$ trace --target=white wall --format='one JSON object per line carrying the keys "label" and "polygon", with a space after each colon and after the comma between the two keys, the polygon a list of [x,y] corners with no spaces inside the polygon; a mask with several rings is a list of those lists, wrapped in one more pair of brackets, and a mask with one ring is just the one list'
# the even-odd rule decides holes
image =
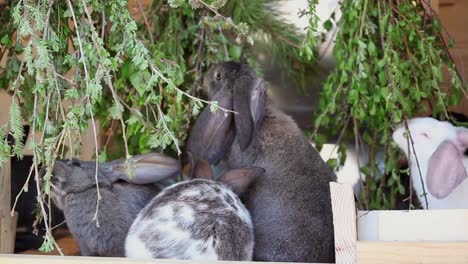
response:
{"label": "white wall", "polygon": [[[304,31],[308,25],[308,17],[304,16],[299,18],[299,11],[304,10],[308,8],[308,0],[286,0],[281,2],[278,8],[282,12],[285,19],[290,22],[295,24],[300,29]],[[323,22],[327,20],[330,16],[333,11],[337,12],[336,13],[336,19],[340,19],[341,13],[339,6],[339,0],[319,0],[317,8],[317,14],[320,20],[318,27],[319,32],[324,31]],[[325,60],[331,57],[331,51],[333,44],[329,48],[324,55]],[[328,39],[322,46],[322,48],[328,45]]]}

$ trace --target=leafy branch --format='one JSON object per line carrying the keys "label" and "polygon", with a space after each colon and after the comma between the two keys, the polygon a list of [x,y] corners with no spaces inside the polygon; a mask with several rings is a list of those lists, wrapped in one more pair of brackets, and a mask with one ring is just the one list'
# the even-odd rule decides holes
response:
{"label": "leafy branch", "polygon": [[[427,1],[387,0],[383,1],[363,0],[345,0],[341,2],[342,18],[336,22],[339,28],[333,53],[337,66],[333,74],[326,80],[320,100],[319,110],[315,119],[314,138],[321,144],[326,139],[323,135],[334,136],[341,132],[350,116],[353,121],[353,126],[346,129],[346,138],[354,138],[357,145],[362,141],[369,146],[369,164],[361,167],[361,172],[366,175],[366,187],[362,193],[361,201],[372,209],[392,208],[395,204],[395,195],[407,195],[398,178],[398,152],[392,144],[391,134],[397,124],[419,115],[430,114],[449,119],[448,108],[458,103],[463,97],[467,97],[466,84],[459,74],[448,50],[448,46],[442,36],[443,32],[438,18],[434,12],[428,11]],[[376,155],[380,148],[385,152],[385,172],[380,171]],[[439,84],[445,79],[449,79],[451,84],[447,92]],[[442,74],[445,68],[449,74]],[[390,188],[390,194],[383,191]]]}

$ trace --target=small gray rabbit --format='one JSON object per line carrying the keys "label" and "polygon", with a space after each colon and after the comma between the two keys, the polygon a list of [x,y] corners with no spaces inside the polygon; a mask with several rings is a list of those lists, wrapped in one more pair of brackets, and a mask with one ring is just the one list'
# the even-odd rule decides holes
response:
{"label": "small gray rabbit", "polygon": [[263,82],[248,65],[231,62],[225,62],[213,66],[206,74],[204,80],[204,88],[208,93],[209,99],[219,101],[219,106],[232,110],[237,113],[226,116],[221,110],[212,114],[208,107],[202,112],[190,134],[187,146],[187,150],[193,153],[194,158],[208,160],[212,165],[220,161],[223,166],[229,169],[255,166],[263,168],[267,171],[260,176],[242,198],[251,214],[254,226],[255,246],[253,260],[260,261],[301,262],[335,262],[333,224],[329,182],[337,180],[333,171],[321,158],[319,154],[311,145],[291,117],[277,109],[267,97]]}
{"label": "small gray rabbit", "polygon": [[190,174],[197,179],[180,182],[165,189],[157,196],[141,211],[129,230],[125,245],[126,257],[150,259],[155,258],[178,259],[219,260],[251,260],[253,249],[253,228],[250,215],[236,194],[242,193],[258,175],[262,174],[264,170],[259,168],[250,168],[234,170],[224,173],[217,182],[213,181],[213,175],[209,164],[202,160],[195,163],[190,161]]}
{"label": "small gray rabbit", "polygon": [[72,234],[79,244],[81,255],[90,256],[110,256],[115,257],[124,256],[124,241],[131,224],[141,209],[153,198],[159,193],[163,186],[159,186],[155,183],[161,182],[177,175],[181,169],[179,161],[161,154],[151,153],[150,154],[135,156],[135,177],[130,179],[126,175],[124,165],[126,160],[117,160],[106,163],[99,164],[98,174],[99,191],[101,196],[98,211],[99,228],[93,219],[95,213],[98,196],[95,177],[96,163],[91,161],[81,161],[76,159],[60,161],[56,161],[53,170],[51,196],[53,201],[64,213],[66,222]]}

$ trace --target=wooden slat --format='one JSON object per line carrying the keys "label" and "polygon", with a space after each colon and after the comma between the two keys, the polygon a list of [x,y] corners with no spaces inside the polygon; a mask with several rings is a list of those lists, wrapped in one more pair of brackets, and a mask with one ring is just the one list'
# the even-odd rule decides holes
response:
{"label": "wooden slat", "polygon": [[358,239],[361,241],[370,241],[374,240],[385,241],[445,241],[449,242],[462,241],[468,241],[468,210],[423,210],[401,211],[372,211],[368,212],[360,211],[358,214]]}
{"label": "wooden slat", "polygon": [[11,237],[12,249],[11,253],[15,252],[14,251],[14,249],[16,238],[16,233],[18,217],[18,212],[15,211],[12,217],[10,211],[11,221],[10,223],[11,227]]}
{"label": "wooden slat", "polygon": [[452,264],[463,263],[468,263],[468,243],[445,242],[434,243],[436,242],[357,242],[357,262],[360,264],[379,264],[398,263],[403,264],[408,263],[433,264],[448,263]]}
{"label": "wooden slat", "polygon": [[378,211],[357,211],[357,236],[358,241],[379,241],[379,236],[378,232],[379,228],[379,216]]}
{"label": "wooden slat", "polygon": [[9,158],[5,163],[1,164],[2,166],[0,169],[0,210],[11,210],[11,162]]}
{"label": "wooden slat", "polygon": [[6,159],[8,160],[1,166],[3,166],[0,170],[0,253],[13,253],[14,249],[14,240],[15,236],[14,232],[12,228],[14,226],[16,229],[16,223],[12,223],[16,219],[10,215],[11,207],[11,164],[10,159]]}
{"label": "wooden slat", "polygon": [[[79,246],[78,245],[76,241],[71,234],[66,236],[59,239],[56,239],[56,242],[65,256],[80,256]],[[39,251],[38,249],[29,249],[31,250],[24,251],[18,254],[35,255],[52,255],[59,256],[60,254],[56,248],[52,251],[47,253]]]}
{"label": "wooden slat", "polygon": [[0,210],[0,253],[5,253],[9,254],[14,252],[14,245],[15,233],[12,228],[16,229],[16,225],[15,218],[11,216],[9,211]]}
{"label": "wooden slat", "polygon": [[86,133],[81,135],[82,145],[80,150],[80,154],[79,158],[83,160],[94,160],[96,155],[95,149],[96,143],[99,148],[100,144],[100,127],[99,122],[96,121],[95,125],[97,132],[97,142],[95,141],[95,137],[93,125],[91,120],[92,119],[88,120],[88,129]]}
{"label": "wooden slat", "polygon": [[468,241],[468,210],[416,210],[412,211],[382,211],[379,218],[379,237],[381,241],[390,241],[394,240],[403,241]]}
{"label": "wooden slat", "polygon": [[24,255],[0,254],[0,263],[5,264],[24,264],[28,263],[41,264],[80,264],[84,263],[91,264],[95,263],[98,264],[117,264],[121,263],[126,264],[148,264],[152,263],[159,264],[208,264],[212,263],[225,264],[256,264],[260,263],[265,264],[286,264],[286,262],[248,262],[226,261],[222,261],[184,260],[170,260],[166,259],[148,260],[143,260],[124,258],[84,257],[74,257],[52,256]]}
{"label": "wooden slat", "polygon": [[455,0],[439,0],[439,6],[444,6],[451,5],[455,4]]}
{"label": "wooden slat", "polygon": [[356,212],[354,198],[354,193],[351,186],[347,184],[342,184],[331,182],[330,187],[332,203],[335,245],[335,253],[336,263],[356,263],[356,242],[357,238],[356,229]]}
{"label": "wooden slat", "polygon": [[430,0],[431,7],[437,14],[439,11],[439,0]]}

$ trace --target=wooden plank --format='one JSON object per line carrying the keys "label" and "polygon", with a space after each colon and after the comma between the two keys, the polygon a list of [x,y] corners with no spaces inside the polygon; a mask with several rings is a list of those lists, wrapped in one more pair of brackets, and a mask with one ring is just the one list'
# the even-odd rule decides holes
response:
{"label": "wooden plank", "polygon": [[356,231],[356,212],[354,198],[354,193],[352,187],[348,184],[342,184],[331,182],[330,187],[333,215],[335,246],[335,253],[336,263],[356,263],[356,242],[357,238]]}
{"label": "wooden plank", "polygon": [[391,240],[405,241],[468,241],[468,210],[413,210],[411,211],[384,211],[380,213],[379,220],[379,240],[384,241],[393,241]]}
{"label": "wooden plank", "polygon": [[430,4],[432,9],[437,13],[439,12],[439,0],[430,0]]}
{"label": "wooden plank", "polygon": [[[64,256],[80,256],[79,246],[78,245],[76,241],[71,234],[64,237],[57,239],[56,241],[62,252]],[[45,253],[46,252],[41,252],[37,249],[33,249],[25,251],[24,251],[18,254],[35,255],[52,255],[59,256],[60,254],[57,249],[54,249],[53,251]]]}
{"label": "wooden plank", "polygon": [[15,235],[12,229],[13,224],[16,228],[16,223],[12,223],[14,219],[10,214],[11,208],[11,162],[9,158],[3,165],[3,166],[0,170],[0,216],[0,253],[13,253],[14,249],[14,241]]}
{"label": "wooden plank", "polygon": [[[92,257],[78,257],[50,256],[26,255],[0,254],[0,263],[5,264],[24,264],[28,263],[41,264],[80,264],[84,263],[91,264],[95,263],[98,264],[118,264],[122,263],[125,264],[148,264],[152,263],[157,264],[208,264],[212,263],[225,264],[258,264],[259,262],[249,262],[227,261],[216,261],[194,260],[172,260],[166,259],[144,260],[125,258]],[[261,262],[263,264],[286,264],[286,262]]]}
{"label": "wooden plank", "polygon": [[15,248],[14,249],[16,238],[16,233],[18,217],[18,212],[15,211],[11,217],[11,215],[10,213],[11,219],[11,223],[10,221],[11,227],[11,234],[12,232],[11,238],[12,246],[10,254],[11,253],[13,253]]}
{"label": "wooden plank", "polygon": [[455,0],[439,0],[439,6],[446,6],[455,4]]}
{"label": "wooden plank", "polygon": [[448,263],[452,264],[461,263],[468,263],[468,243],[446,242],[431,243],[429,242],[358,242],[356,246],[357,250],[357,262],[360,264],[379,264],[398,263],[402,264],[407,263],[433,264]]}
{"label": "wooden plank", "polygon": [[379,236],[378,232],[379,228],[379,211],[357,211],[357,233],[358,241],[379,241]]}
{"label": "wooden plank", "polygon": [[13,217],[11,216],[9,211],[0,210],[0,253],[5,253],[9,254],[14,252],[14,240],[15,234],[12,230],[13,224],[16,228],[16,223],[13,223]]}
{"label": "wooden plank", "polygon": [[99,148],[100,144],[100,125],[98,121],[95,122],[96,131],[97,135],[97,142],[95,141],[95,137],[93,125],[91,119],[89,120],[88,121],[88,128],[87,132],[81,135],[82,145],[81,144],[80,154],[79,158],[83,160],[94,160],[96,155],[95,147],[97,143],[98,148]]}
{"label": "wooden plank", "polygon": [[459,241],[468,241],[468,210],[465,209],[461,210],[422,210],[400,211],[371,211],[367,212],[363,211],[358,212],[358,241],[365,241],[442,241],[452,242]]}
{"label": "wooden plank", "polygon": [[0,169],[0,210],[4,210],[8,211],[11,210],[11,162],[9,158],[5,163],[1,164],[2,166]]}

